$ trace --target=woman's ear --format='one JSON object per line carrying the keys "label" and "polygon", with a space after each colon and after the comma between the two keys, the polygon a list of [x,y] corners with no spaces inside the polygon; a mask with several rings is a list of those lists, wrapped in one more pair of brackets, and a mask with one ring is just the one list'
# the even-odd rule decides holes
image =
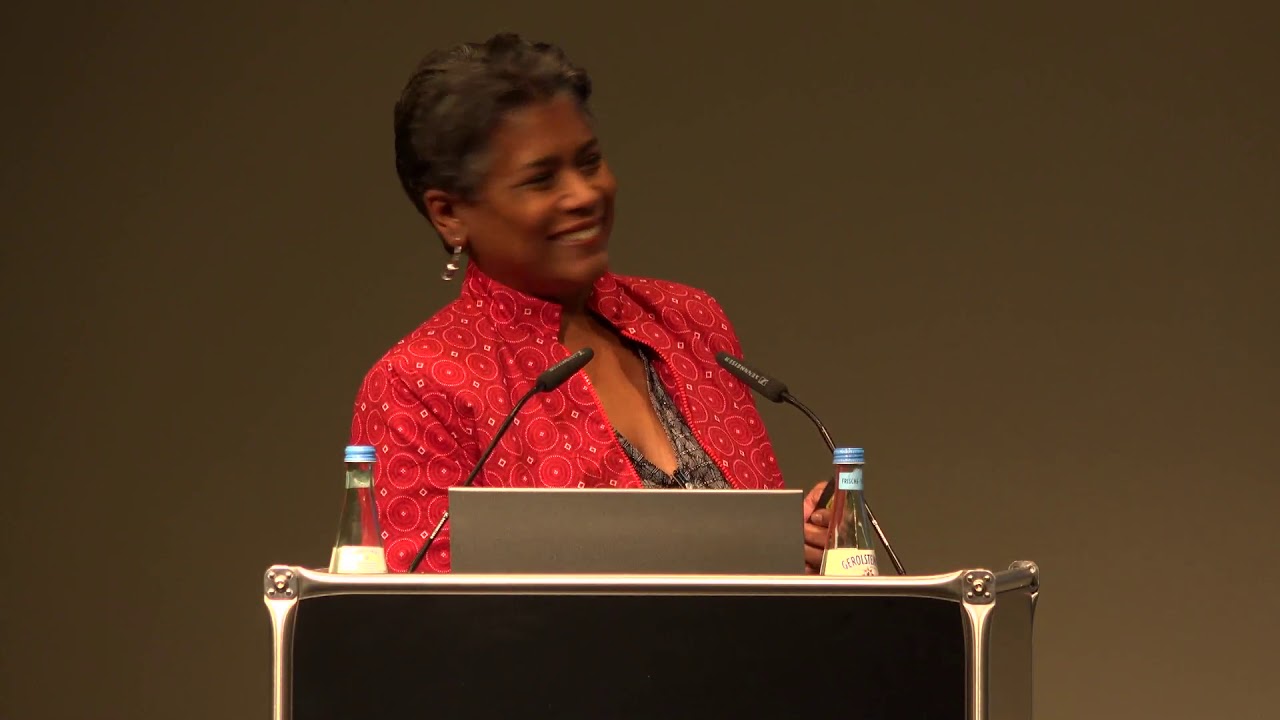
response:
{"label": "woman's ear", "polygon": [[423,194],[423,202],[429,220],[451,248],[465,248],[467,234],[465,224],[458,214],[459,204],[456,197],[442,190],[430,189]]}

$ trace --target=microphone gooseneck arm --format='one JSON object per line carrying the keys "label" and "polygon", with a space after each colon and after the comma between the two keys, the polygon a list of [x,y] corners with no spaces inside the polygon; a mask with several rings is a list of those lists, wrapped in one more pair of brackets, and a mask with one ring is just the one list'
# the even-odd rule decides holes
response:
{"label": "microphone gooseneck arm", "polygon": [[[830,451],[834,453],[835,445],[827,430],[813,411],[797,399],[789,392],[782,393],[782,400],[798,409],[807,416],[819,431],[824,442]],[[829,499],[830,494],[829,490],[824,493],[824,498]],[[825,502],[820,502],[819,506],[825,505]]]}
{"label": "microphone gooseneck arm", "polygon": [[[531,398],[540,392],[539,388],[535,387],[522,396],[513,409],[495,433],[493,438],[461,486],[466,487],[470,486],[476,476],[503,436],[506,430],[512,423],[523,405]],[[422,546],[410,565],[409,573],[415,572],[451,515],[446,508],[441,518]]]}
{"label": "microphone gooseneck arm", "polygon": [[[469,487],[522,408],[534,395],[555,390],[588,363],[593,357],[593,349],[584,347],[540,373],[533,387],[520,398],[499,427],[488,445],[460,487]],[[446,509],[441,518],[409,566],[409,573],[416,572],[431,546],[439,535],[450,516],[450,512]]]}
{"label": "microphone gooseneck arm", "polygon": [[[834,453],[835,445],[828,431],[815,413],[791,394],[784,384],[752,368],[740,359],[721,351],[717,356],[718,363],[745,384],[775,403],[785,402],[800,410],[818,430],[829,450]],[[885,550],[898,575],[907,575],[903,567],[876,518],[869,503],[864,499],[869,521],[880,543]],[[829,480],[815,507],[825,507],[829,502],[837,487]]]}
{"label": "microphone gooseneck arm", "polygon": [[[867,510],[868,518],[877,537],[899,576],[907,574],[875,517],[870,504],[864,497],[864,504]],[[825,427],[812,411],[789,392],[783,392],[782,400],[796,408],[806,415],[817,428],[829,450],[834,453],[835,447],[834,442]],[[819,508],[826,507],[834,493],[836,486],[834,482],[828,481],[816,505]]]}

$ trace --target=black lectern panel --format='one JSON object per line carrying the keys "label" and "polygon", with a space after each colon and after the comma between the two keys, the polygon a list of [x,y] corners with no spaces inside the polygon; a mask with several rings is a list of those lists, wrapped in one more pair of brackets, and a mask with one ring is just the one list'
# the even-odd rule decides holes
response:
{"label": "black lectern panel", "polygon": [[297,606],[293,658],[293,716],[295,720],[397,720],[401,718],[780,718],[811,717],[964,719],[965,653],[960,605],[942,600],[895,597],[658,595],[399,595],[377,594],[304,598]]}

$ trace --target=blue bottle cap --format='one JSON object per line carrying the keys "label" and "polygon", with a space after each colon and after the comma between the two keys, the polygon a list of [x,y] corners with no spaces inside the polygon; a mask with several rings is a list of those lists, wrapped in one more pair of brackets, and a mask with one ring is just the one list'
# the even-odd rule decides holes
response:
{"label": "blue bottle cap", "polygon": [[864,463],[864,448],[841,447],[834,450],[833,464],[845,464]]}
{"label": "blue bottle cap", "polygon": [[374,446],[359,445],[355,446],[346,446],[344,453],[344,462],[375,462],[376,458],[376,452]]}

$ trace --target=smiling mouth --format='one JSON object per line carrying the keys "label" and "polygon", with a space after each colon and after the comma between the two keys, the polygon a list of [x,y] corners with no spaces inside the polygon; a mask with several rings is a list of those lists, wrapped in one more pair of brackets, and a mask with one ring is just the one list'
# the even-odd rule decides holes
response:
{"label": "smiling mouth", "polygon": [[597,224],[581,230],[559,234],[552,236],[552,240],[556,242],[571,244],[586,243],[593,241],[601,234],[603,228],[603,224]]}

